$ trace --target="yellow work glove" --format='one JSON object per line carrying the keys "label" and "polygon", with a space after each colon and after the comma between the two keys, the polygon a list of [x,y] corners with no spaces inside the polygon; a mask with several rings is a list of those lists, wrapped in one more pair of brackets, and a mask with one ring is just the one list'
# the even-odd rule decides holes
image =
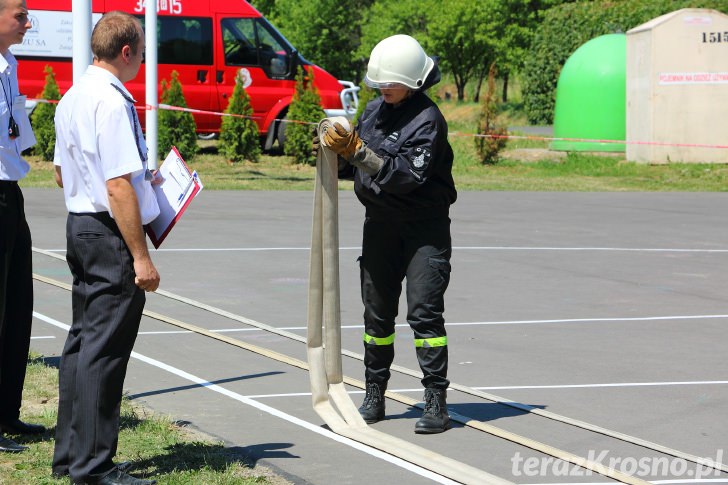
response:
{"label": "yellow work glove", "polygon": [[357,151],[361,148],[363,143],[356,132],[353,130],[349,133],[339,122],[333,124],[333,129],[328,129],[323,133],[322,140],[324,145],[345,159],[350,160]]}

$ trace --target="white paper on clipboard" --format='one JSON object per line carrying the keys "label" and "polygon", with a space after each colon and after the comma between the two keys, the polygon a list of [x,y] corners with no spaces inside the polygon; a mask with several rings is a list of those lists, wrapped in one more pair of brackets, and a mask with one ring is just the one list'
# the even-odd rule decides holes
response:
{"label": "white paper on clipboard", "polygon": [[163,183],[153,186],[160,210],[159,216],[147,226],[147,231],[155,248],[159,247],[174,225],[180,218],[193,198],[202,190],[203,186],[196,171],[191,171],[175,147],[174,146],[160,167],[158,175],[163,178]]}

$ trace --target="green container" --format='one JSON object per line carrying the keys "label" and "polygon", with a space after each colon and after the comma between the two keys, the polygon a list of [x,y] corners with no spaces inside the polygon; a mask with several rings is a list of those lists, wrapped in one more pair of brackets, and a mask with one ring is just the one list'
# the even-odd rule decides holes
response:
{"label": "green container", "polygon": [[[554,138],[565,138],[552,141],[550,149],[562,151],[585,151],[624,152],[626,135],[626,34],[610,34],[595,38],[582,45],[569,57],[562,70],[558,82],[554,118]],[[595,141],[574,141],[570,139],[586,139]],[[610,143],[609,140],[621,141],[621,143]]]}

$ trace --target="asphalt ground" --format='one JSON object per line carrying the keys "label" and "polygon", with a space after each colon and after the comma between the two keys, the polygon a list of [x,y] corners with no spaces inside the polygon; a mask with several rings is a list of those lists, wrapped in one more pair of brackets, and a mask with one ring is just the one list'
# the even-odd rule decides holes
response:
{"label": "asphalt ground", "polygon": [[[463,192],[452,209],[453,275],[446,297],[451,381],[715,461],[727,463],[728,365],[725,352],[728,333],[728,226],[728,193],[543,193]],[[296,484],[447,483],[447,479],[332,434],[312,408],[307,371],[144,317],[124,387],[132,399],[219,438],[252,461],[268,466]],[[202,191],[159,251],[152,255],[160,273],[162,289],[305,337],[312,200],[311,192],[246,192]],[[447,400],[450,410],[597,461],[659,484],[728,482],[728,475],[611,438],[451,390]],[[561,483],[606,483],[612,480],[460,424],[441,435],[423,436],[412,433],[420,411],[388,399],[387,419],[373,428],[520,484]],[[342,348],[361,354],[362,310],[357,281],[363,210],[351,191],[339,192]],[[306,345],[158,295],[149,295],[147,309],[303,360]],[[52,359],[60,355],[70,319],[70,292],[37,281],[32,348]],[[60,190],[25,189],[26,209],[35,247],[62,255],[65,247],[65,208]],[[403,305],[398,320],[396,365],[418,369]],[[70,282],[66,263],[36,252],[33,269],[40,275]],[[419,379],[395,374],[389,389],[421,400]],[[363,380],[363,363],[344,357],[344,374]],[[359,389],[350,388],[357,407],[363,395]]]}

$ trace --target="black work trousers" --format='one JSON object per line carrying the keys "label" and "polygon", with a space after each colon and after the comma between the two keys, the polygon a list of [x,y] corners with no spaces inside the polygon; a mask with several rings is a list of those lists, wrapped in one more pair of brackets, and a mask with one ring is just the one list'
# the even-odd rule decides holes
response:
{"label": "black work trousers", "polygon": [[424,387],[447,389],[448,351],[444,317],[444,294],[449,283],[451,267],[450,262],[452,250],[450,231],[450,220],[447,216],[434,219],[411,221],[378,220],[367,217],[364,222],[362,255],[360,259],[361,290],[364,307],[365,334],[364,338],[366,379],[386,386],[390,376],[390,367],[394,358],[395,319],[397,315],[403,281],[406,277],[407,321],[414,332],[416,352],[419,364],[424,376],[422,382]]}
{"label": "black work trousers", "polygon": [[136,286],[133,260],[116,224],[108,213],[93,214],[69,214],[67,222],[67,261],[73,277],[72,294],[73,321],[62,353],[60,369],[58,421],[52,472],[59,474],[68,471],[75,483],[94,483],[114,467],[113,458],[117,451],[121,399],[127,366],[137,334],[145,301],[145,293]]}
{"label": "black work trousers", "polygon": [[32,263],[31,237],[24,211],[24,200],[17,182],[9,181],[0,181],[0,421],[11,421],[19,418],[31,332],[33,304]]}

